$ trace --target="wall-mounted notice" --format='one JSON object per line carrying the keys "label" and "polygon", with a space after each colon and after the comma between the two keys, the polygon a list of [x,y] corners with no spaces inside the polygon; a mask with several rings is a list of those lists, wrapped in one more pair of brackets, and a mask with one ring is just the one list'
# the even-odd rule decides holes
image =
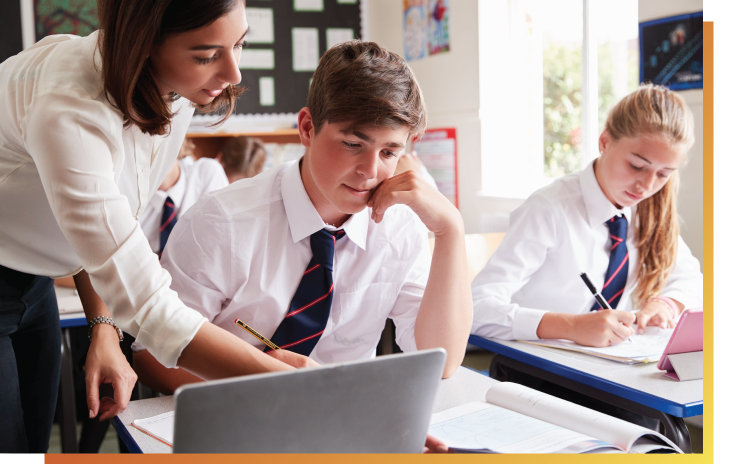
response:
{"label": "wall-mounted notice", "polygon": [[295,11],[301,11],[305,12],[310,11],[319,11],[319,12],[324,10],[323,0],[293,0],[293,6]]}
{"label": "wall-mounted notice", "polygon": [[354,39],[354,30],[350,28],[326,28],[326,45],[328,49],[337,44],[349,41]]}
{"label": "wall-mounted notice", "polygon": [[275,60],[274,51],[270,49],[242,49],[241,56],[239,63],[239,69],[249,69],[272,70],[275,68]]}
{"label": "wall-mounted notice", "polygon": [[440,129],[428,129],[419,141],[413,142],[413,149],[434,179],[440,192],[454,203],[458,208],[457,159],[456,128],[442,128]]}
{"label": "wall-mounted notice", "polygon": [[259,97],[260,105],[265,106],[271,106],[275,105],[275,92],[274,77],[260,77],[259,80]]}
{"label": "wall-mounted notice", "polygon": [[[331,45],[363,36],[363,18],[366,14],[357,0],[245,0],[246,19],[249,27],[249,32],[246,37],[248,44],[243,50],[240,62],[242,80],[240,86],[248,89],[237,101],[236,114],[297,113],[307,102],[309,84],[321,56]],[[274,104],[270,104],[268,80],[260,81],[263,77],[272,77],[274,81]],[[54,0],[60,2],[72,2],[81,0]]]}
{"label": "wall-mounted notice", "polygon": [[273,8],[246,8],[246,18],[249,29],[245,39],[246,43],[263,44],[270,44],[274,43],[274,21]]}
{"label": "wall-mounted notice", "polygon": [[404,12],[404,55],[406,60],[411,61],[422,59],[427,56],[449,51],[450,47],[449,26],[449,19],[450,15],[449,0],[403,0]]}
{"label": "wall-mounted notice", "polygon": [[306,71],[315,71],[319,61],[319,33],[317,28],[292,28],[292,46],[293,70],[297,72]]}

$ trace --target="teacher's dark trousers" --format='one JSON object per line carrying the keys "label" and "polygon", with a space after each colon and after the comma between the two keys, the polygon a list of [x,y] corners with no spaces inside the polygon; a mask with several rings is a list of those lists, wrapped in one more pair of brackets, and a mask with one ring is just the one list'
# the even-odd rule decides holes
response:
{"label": "teacher's dark trousers", "polygon": [[47,452],[59,387],[61,342],[59,315],[52,279],[19,272],[0,265],[0,453],[29,452],[42,453]]}

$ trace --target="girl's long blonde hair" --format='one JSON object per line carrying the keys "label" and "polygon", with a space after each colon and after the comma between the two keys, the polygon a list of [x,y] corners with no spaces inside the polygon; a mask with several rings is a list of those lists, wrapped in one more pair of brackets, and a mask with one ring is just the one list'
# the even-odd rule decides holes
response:
{"label": "girl's long blonde hair", "polygon": [[[679,185],[679,175],[677,169],[659,192],[639,203],[636,212],[636,231],[639,266],[637,276],[637,286],[633,296],[638,306],[642,305],[651,298],[657,296],[664,287],[676,263],[679,228],[676,201]],[[681,145],[687,151],[694,142],[693,117],[682,97],[664,87],[653,85],[643,85],[617,103],[610,112],[604,129],[616,141],[623,137],[648,136],[665,138],[670,146]]]}

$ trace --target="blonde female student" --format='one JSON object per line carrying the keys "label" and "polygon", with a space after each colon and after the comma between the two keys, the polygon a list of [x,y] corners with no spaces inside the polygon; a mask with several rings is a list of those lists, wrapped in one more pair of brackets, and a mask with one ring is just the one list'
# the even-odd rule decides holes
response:
{"label": "blonde female student", "polygon": [[[51,278],[74,275],[89,323],[92,342],[85,365],[89,417],[111,418],[126,408],[136,377],[120,350],[117,326],[131,334],[165,366],[185,368],[205,379],[293,368],[287,363],[266,355],[237,337],[207,322],[203,316],[184,305],[170,288],[170,275],[162,269],[137,221],[174,162],[195,108],[233,110],[241,77],[238,64],[247,27],[244,0],[98,0],[101,29],[87,37],[50,36],[0,65],[0,452],[45,452],[48,446],[60,375],[60,340],[59,317]],[[99,384],[112,383],[115,397],[99,403]],[[307,364],[307,358],[283,360]]]}
{"label": "blonde female student", "polygon": [[[649,326],[673,326],[683,309],[702,306],[703,281],[699,263],[680,237],[676,204],[680,169],[693,142],[693,121],[691,113],[680,96],[662,87],[645,85],[624,98],[611,111],[599,140],[600,156],[584,170],[561,178],[532,195],[511,214],[509,231],[498,249],[473,282],[474,318],[472,333],[502,339],[568,339],[583,345],[601,347],[620,343],[633,334],[632,324],[637,323],[640,334]],[[598,304],[579,276],[583,271],[589,276],[615,311],[598,310]]]}

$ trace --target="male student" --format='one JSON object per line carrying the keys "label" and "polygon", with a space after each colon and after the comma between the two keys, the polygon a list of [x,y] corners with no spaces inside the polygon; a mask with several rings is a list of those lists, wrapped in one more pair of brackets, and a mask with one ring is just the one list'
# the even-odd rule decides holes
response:
{"label": "male student", "polygon": [[[294,366],[372,358],[387,317],[395,321],[398,345],[405,351],[441,347],[448,353],[444,376],[449,377],[462,362],[472,317],[472,306],[467,271],[462,218],[456,208],[413,170],[392,176],[408,140],[423,133],[427,119],[421,92],[411,70],[402,58],[371,42],[351,41],[330,48],[321,59],[309,91],[308,106],[299,112],[298,123],[301,140],[308,152],[298,161],[284,164],[252,178],[239,181],[226,188],[206,195],[181,218],[172,232],[162,262],[173,278],[172,287],[189,307],[199,308],[207,319],[262,349],[262,343],[233,323],[238,318],[283,348],[267,353]],[[181,384],[200,380],[187,372],[162,367],[145,350],[135,355],[135,368],[141,380],[158,390],[170,392]],[[435,235],[434,253],[430,255],[426,228]]]}

